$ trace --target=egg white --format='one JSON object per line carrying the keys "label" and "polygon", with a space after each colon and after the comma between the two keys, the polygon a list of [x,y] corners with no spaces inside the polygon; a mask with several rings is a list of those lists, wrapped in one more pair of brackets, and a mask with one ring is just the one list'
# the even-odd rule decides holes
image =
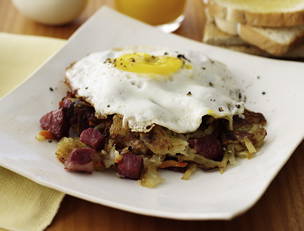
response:
{"label": "egg white", "polygon": [[[204,115],[211,115],[218,118],[231,118],[233,115],[242,114],[244,110],[244,104],[243,95],[237,86],[229,71],[224,64],[212,60],[200,53],[195,51],[181,52],[165,49],[141,47],[132,47],[134,48],[114,49],[90,54],[69,67],[66,72],[66,80],[72,90],[76,92],[77,96],[84,98],[94,106],[97,117],[102,117],[113,114],[119,114],[123,116],[125,122],[132,131],[141,132],[148,132],[155,123],[178,133],[183,133],[192,132],[198,129]],[[109,58],[117,58],[124,54],[134,53],[137,52],[142,52],[156,56],[167,55],[176,57],[179,54],[183,54],[191,65],[191,69],[183,68],[169,76],[152,76],[149,74],[141,74],[119,70],[110,63],[105,61]]]}

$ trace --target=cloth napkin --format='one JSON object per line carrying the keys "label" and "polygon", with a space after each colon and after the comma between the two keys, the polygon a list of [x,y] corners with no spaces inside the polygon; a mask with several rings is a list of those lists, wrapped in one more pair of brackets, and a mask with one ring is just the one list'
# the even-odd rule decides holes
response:
{"label": "cloth napkin", "polygon": [[[64,194],[37,184],[0,166],[0,231],[8,230],[11,231],[40,231],[45,229],[51,222],[56,213],[63,198]],[[49,57],[62,47],[66,42],[63,40],[55,39],[32,36],[16,35],[4,33],[0,33],[0,98],[12,90],[27,79],[31,73],[43,63]]]}

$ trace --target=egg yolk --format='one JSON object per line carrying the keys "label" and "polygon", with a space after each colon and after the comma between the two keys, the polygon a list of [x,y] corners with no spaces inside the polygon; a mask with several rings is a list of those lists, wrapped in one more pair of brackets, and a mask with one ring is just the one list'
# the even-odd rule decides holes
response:
{"label": "egg yolk", "polygon": [[131,54],[126,54],[119,57],[115,59],[114,64],[116,68],[125,71],[143,74],[169,75],[174,73],[181,69],[184,65],[184,61],[176,57],[168,56],[154,56],[149,54],[143,53],[135,53]]}

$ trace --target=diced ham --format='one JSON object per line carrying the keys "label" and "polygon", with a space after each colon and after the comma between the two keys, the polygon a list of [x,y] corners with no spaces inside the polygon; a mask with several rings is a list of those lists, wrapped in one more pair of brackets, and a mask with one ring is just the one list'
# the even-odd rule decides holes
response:
{"label": "diced ham", "polygon": [[97,150],[101,148],[102,145],[104,140],[104,136],[96,129],[92,128],[88,128],[84,130],[83,130],[80,136],[80,140],[84,143],[88,145]]}
{"label": "diced ham", "polygon": [[59,102],[59,104],[60,108],[64,108],[69,109],[73,103],[72,99],[68,97],[66,97],[62,99],[63,100]]}
{"label": "diced ham", "polygon": [[67,131],[68,124],[67,123],[64,111],[63,109],[59,109],[50,112],[44,115],[40,120],[40,124],[41,128],[50,132],[53,134],[55,139],[59,139],[64,136],[66,135]]}
{"label": "diced ham", "polygon": [[118,163],[117,167],[117,171],[120,176],[123,177],[136,180],[141,178],[140,177],[143,169],[143,158],[140,156],[130,153],[126,153],[125,155],[124,153],[122,160]]}
{"label": "diced ham", "polygon": [[221,143],[215,136],[211,135],[206,135],[206,136],[199,138],[190,139],[188,142],[189,142],[190,147],[194,149],[197,153],[197,154],[202,155],[206,158],[218,161],[222,160],[223,156],[223,152]]}
{"label": "diced ham", "polygon": [[94,170],[94,159],[96,155],[96,151],[94,149],[90,148],[76,148],[70,153],[68,157],[64,163],[66,169],[70,171],[84,172],[88,173],[92,173]]}

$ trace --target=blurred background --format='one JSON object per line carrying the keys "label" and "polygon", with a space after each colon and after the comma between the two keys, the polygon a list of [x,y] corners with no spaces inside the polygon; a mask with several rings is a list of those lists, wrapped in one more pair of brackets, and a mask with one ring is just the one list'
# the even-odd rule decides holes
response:
{"label": "blurred background", "polygon": [[[11,0],[0,0],[0,31],[12,33],[33,35],[48,36],[59,38],[66,39],[100,7],[103,5],[114,7],[114,0],[71,0],[76,2],[81,1],[87,1],[86,5],[80,15],[73,21],[67,24],[59,26],[51,26],[35,22],[28,17],[24,16],[29,7],[29,2],[34,0],[15,0],[15,5],[19,6],[19,11],[18,11]],[[187,0],[185,7],[185,18],[180,28],[174,33],[180,34],[195,40],[201,40],[204,22],[205,19],[203,11],[204,6],[203,5],[202,0]],[[58,1],[56,0],[43,0],[46,1]],[[81,3],[79,3],[78,7],[82,7]],[[39,2],[40,0],[35,0]],[[76,9],[77,5],[75,5]]]}

